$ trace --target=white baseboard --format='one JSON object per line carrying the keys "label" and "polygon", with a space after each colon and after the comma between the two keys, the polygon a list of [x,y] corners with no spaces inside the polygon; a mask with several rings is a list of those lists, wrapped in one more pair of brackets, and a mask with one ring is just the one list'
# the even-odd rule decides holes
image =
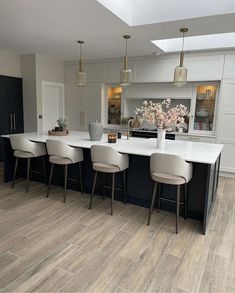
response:
{"label": "white baseboard", "polygon": [[219,175],[220,177],[235,178],[235,173],[229,172],[220,171]]}

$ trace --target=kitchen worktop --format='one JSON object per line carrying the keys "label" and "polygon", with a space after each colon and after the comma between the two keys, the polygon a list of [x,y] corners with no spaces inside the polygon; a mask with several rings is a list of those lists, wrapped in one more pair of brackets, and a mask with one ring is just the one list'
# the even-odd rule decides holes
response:
{"label": "kitchen worktop", "polygon": [[[223,145],[219,144],[185,141],[170,140],[166,140],[165,148],[162,150],[156,148],[157,139],[153,138],[148,139],[144,138],[140,138],[130,137],[128,141],[123,135],[123,138],[117,140],[117,143],[111,144],[107,142],[107,134],[104,134],[101,141],[90,141],[88,132],[71,131],[68,136],[61,137],[49,136],[46,134],[35,133],[37,132],[30,133],[16,134],[26,138],[32,141],[45,143],[47,139],[63,140],[69,145],[74,147],[89,148],[94,144],[100,144],[110,146],[122,153],[132,154],[133,155],[150,156],[151,154],[156,152],[168,154],[174,154],[178,155],[187,161],[198,163],[211,164],[215,163],[223,148]],[[6,135],[2,137],[10,137]]]}

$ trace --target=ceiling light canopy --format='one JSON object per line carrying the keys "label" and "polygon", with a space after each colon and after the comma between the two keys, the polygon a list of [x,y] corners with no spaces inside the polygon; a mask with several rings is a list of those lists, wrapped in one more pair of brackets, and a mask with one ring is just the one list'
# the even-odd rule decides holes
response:
{"label": "ceiling light canopy", "polygon": [[[231,32],[233,33],[226,33],[206,35],[187,37],[185,37],[184,47],[184,51],[204,50],[217,49],[234,48],[235,46],[235,32]],[[170,39],[156,40],[150,41],[164,52],[179,52],[181,49],[182,39],[180,38],[174,38]]]}
{"label": "ceiling light canopy", "polygon": [[86,74],[84,68],[84,63],[82,59],[82,46],[84,43],[84,41],[78,40],[77,42],[80,46],[80,53],[79,68],[76,72],[76,85],[80,87],[85,85],[86,83]]}

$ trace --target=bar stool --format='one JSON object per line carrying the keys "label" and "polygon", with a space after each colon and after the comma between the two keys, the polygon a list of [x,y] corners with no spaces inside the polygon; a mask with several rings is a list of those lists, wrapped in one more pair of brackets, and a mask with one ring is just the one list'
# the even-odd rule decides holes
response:
{"label": "bar stool", "polygon": [[[100,172],[104,174],[107,173],[112,173],[112,182],[111,211],[111,215],[113,215],[113,209],[114,201],[115,189],[118,190],[123,191],[124,197],[124,203],[126,203],[126,174],[125,170],[129,167],[129,158],[127,154],[121,154],[112,148],[113,147],[98,145],[91,145],[91,158],[93,166],[95,172],[92,190],[91,194],[90,199],[89,209],[91,209],[93,200],[97,177],[97,173]],[[115,174],[119,172],[123,172],[123,189],[115,188]],[[110,186],[105,186],[104,184],[103,188],[110,188]]]}
{"label": "bar stool", "polygon": [[69,146],[64,142],[60,140],[47,140],[46,143],[48,153],[49,157],[49,161],[51,164],[49,182],[47,192],[47,197],[49,197],[50,187],[52,179],[54,167],[54,165],[60,165],[64,166],[65,173],[64,182],[64,203],[66,202],[67,182],[68,179],[73,180],[70,178],[68,178],[68,167],[69,165],[79,163],[80,183],[81,193],[83,193],[82,172],[81,167],[81,163],[83,160],[83,153],[82,149]]}
{"label": "bar stool", "polygon": [[[181,185],[185,184],[185,189],[184,196],[185,196],[183,204],[184,204],[184,213],[185,211],[184,217],[187,218],[187,183],[191,180],[192,176],[192,164],[186,162],[180,157],[176,155],[165,154],[159,153],[155,153],[151,155],[150,162],[150,169],[151,177],[155,182],[154,189],[152,197],[151,205],[149,211],[148,221],[148,225],[150,224],[151,216],[156,196],[157,188],[158,183],[162,183],[172,185],[177,185],[177,190],[176,203],[176,234],[178,234],[179,213],[180,197],[180,189]],[[160,206],[160,200],[168,200],[160,197],[160,189],[158,195],[157,208],[159,212]]]}
{"label": "bar stool", "polygon": [[[11,145],[14,152],[15,162],[14,173],[13,177],[12,188],[14,188],[18,164],[19,159],[27,159],[27,176],[26,191],[28,194],[29,188],[30,170],[31,158],[40,157],[42,157],[43,171],[45,183],[46,185],[47,181],[46,176],[45,159],[46,151],[45,144],[30,141],[27,139],[20,136],[15,135],[11,135],[10,138]],[[36,171],[31,171],[34,172]]]}

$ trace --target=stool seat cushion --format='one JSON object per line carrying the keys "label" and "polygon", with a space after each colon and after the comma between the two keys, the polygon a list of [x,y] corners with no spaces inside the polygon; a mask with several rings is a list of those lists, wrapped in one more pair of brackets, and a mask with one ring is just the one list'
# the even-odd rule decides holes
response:
{"label": "stool seat cushion", "polygon": [[107,173],[116,173],[121,171],[119,167],[114,165],[105,163],[100,163],[96,162],[94,163],[93,164],[93,168],[95,171]]}
{"label": "stool seat cushion", "polygon": [[53,156],[55,155],[49,157],[49,159],[50,163],[55,164],[62,165],[66,165],[73,164],[73,161],[68,158],[57,156]]}
{"label": "stool seat cushion", "polygon": [[186,181],[184,177],[169,174],[159,173],[152,173],[151,176],[153,180],[159,183],[162,183],[172,185],[181,185],[186,183]]}
{"label": "stool seat cushion", "polygon": [[16,150],[15,152],[14,150],[14,156],[20,158],[33,158],[34,156],[35,155],[29,152],[24,151],[20,151]]}

